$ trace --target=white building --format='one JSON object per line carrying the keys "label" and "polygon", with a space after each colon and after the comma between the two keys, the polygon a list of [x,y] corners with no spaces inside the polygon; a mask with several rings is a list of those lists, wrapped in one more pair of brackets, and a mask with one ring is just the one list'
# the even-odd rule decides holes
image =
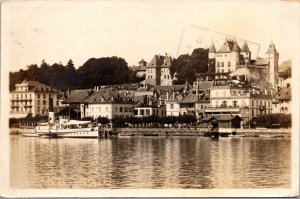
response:
{"label": "white building", "polygon": [[59,92],[55,89],[43,84],[36,81],[29,81],[25,80],[21,83],[14,86],[17,88],[10,93],[10,118],[22,118],[26,116],[31,113],[33,117],[37,115],[46,114],[49,110],[49,102],[52,101],[54,106],[59,105]]}
{"label": "white building", "polygon": [[258,89],[236,85],[219,85],[211,87],[210,95],[210,99],[211,103],[209,108],[208,106],[204,112],[206,116],[219,115],[238,115],[242,118],[244,123],[251,120],[253,118],[258,116],[272,113],[272,95],[267,92],[263,92]]}
{"label": "white building", "polygon": [[91,117],[95,119],[99,117],[105,117],[109,119],[111,119],[117,117],[129,117],[134,116],[134,108],[137,104],[138,103],[134,102],[133,97],[125,92],[121,92],[109,90],[98,90],[100,91],[96,91],[88,97],[84,101],[80,106],[81,110],[81,118],[90,117]]}

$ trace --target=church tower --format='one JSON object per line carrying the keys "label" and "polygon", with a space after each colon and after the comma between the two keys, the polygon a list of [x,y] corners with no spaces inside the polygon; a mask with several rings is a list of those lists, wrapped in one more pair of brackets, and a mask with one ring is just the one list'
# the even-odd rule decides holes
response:
{"label": "church tower", "polygon": [[274,88],[276,85],[278,85],[279,79],[278,71],[278,67],[279,53],[277,51],[273,42],[271,42],[267,51],[265,54],[266,58],[269,62],[269,66],[270,82]]}

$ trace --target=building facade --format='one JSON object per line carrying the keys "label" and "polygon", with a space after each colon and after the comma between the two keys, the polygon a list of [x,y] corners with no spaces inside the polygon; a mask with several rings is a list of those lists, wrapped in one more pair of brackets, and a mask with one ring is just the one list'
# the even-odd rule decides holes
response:
{"label": "building facade", "polygon": [[248,122],[253,118],[258,116],[272,113],[272,96],[270,93],[264,92],[254,88],[225,85],[223,86],[215,86],[211,89],[210,96],[210,102],[211,100],[210,106],[205,109],[204,112],[206,117],[216,115],[239,115],[243,120],[243,122]]}
{"label": "building facade", "polygon": [[29,114],[32,114],[33,117],[47,113],[49,110],[49,102],[52,101],[54,106],[59,105],[59,92],[55,89],[36,81],[29,81],[25,80],[21,83],[14,86],[17,88],[10,93],[10,118],[21,118],[25,117]]}
{"label": "building facade", "polygon": [[145,84],[154,85],[172,85],[173,79],[170,74],[170,67],[172,62],[172,58],[166,54],[166,56],[156,55],[155,55],[151,61],[146,67]]}

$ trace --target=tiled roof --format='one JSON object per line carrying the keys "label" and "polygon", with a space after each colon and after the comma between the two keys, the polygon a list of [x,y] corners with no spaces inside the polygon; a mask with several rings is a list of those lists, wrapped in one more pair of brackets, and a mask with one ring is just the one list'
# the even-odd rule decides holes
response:
{"label": "tiled roof", "polygon": [[89,89],[83,89],[81,90],[75,90],[70,93],[70,97],[68,101],[68,97],[65,101],[64,99],[64,103],[80,103],[84,101],[88,96],[92,94],[91,90]]}
{"label": "tiled roof", "polygon": [[173,90],[178,91],[180,91],[184,89],[185,85],[186,84],[182,84],[180,85],[172,85],[160,86],[156,86],[155,85],[154,90],[158,90],[157,91],[159,90],[163,92],[166,92],[170,90],[173,91]]}
{"label": "tiled roof", "polygon": [[49,91],[53,92],[57,92],[58,90],[46,85],[36,81],[29,81],[25,80],[20,84],[28,84],[28,91],[38,91],[42,92],[44,91],[51,92]]}
{"label": "tiled roof", "polygon": [[199,89],[206,90],[210,89],[213,85],[214,82],[212,81],[202,81],[204,82],[200,82],[199,85]]}
{"label": "tiled roof", "polygon": [[140,71],[146,71],[146,66],[142,66],[144,67],[139,67],[135,70]]}
{"label": "tiled roof", "polygon": [[266,54],[277,53],[278,53],[273,42],[270,43],[272,44],[270,44],[268,49],[266,53]]}
{"label": "tiled roof", "polygon": [[245,41],[243,44],[241,51],[244,52],[250,52],[247,42]]}
{"label": "tiled roof", "polygon": [[199,100],[198,99],[197,95],[191,93],[189,94],[183,98],[180,102],[181,103],[195,103]]}
{"label": "tiled roof", "polygon": [[214,43],[212,42],[211,46],[209,48],[209,52],[212,53],[216,53],[216,49]]}
{"label": "tiled roof", "polygon": [[103,90],[96,91],[85,99],[84,102],[91,103],[110,102],[123,102],[132,101],[133,97],[134,99],[133,93],[129,93],[121,91],[117,91],[106,89],[101,89]]}
{"label": "tiled roof", "polygon": [[147,66],[148,67],[170,67],[172,60],[170,56],[167,56],[155,55],[151,61]]}
{"label": "tiled roof", "polygon": [[291,100],[291,89],[290,87],[288,88],[283,88],[275,94],[275,98],[279,100]]}
{"label": "tiled roof", "polygon": [[257,58],[254,63],[254,65],[260,66],[264,65],[268,65],[269,64],[269,60],[262,58]]}
{"label": "tiled roof", "polygon": [[137,63],[148,63],[146,61],[142,59],[142,60]]}
{"label": "tiled roof", "polygon": [[228,53],[233,51],[237,51],[240,52],[241,50],[236,41],[232,41],[226,40],[223,45],[218,51],[218,53]]}

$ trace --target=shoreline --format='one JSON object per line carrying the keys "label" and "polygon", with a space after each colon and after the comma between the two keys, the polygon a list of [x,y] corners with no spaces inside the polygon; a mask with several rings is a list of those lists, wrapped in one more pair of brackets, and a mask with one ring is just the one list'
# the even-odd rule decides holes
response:
{"label": "shoreline", "polygon": [[[137,128],[118,128],[115,130],[118,134],[118,135],[122,137],[123,136],[204,136],[204,133],[210,132],[205,128],[199,128],[195,127],[191,128],[171,128],[173,127],[167,128],[141,128],[135,127]],[[282,128],[280,129],[220,129],[220,133],[229,134],[233,132],[235,133],[235,136],[255,137],[264,136],[270,136],[287,137],[291,137],[291,133],[292,129]],[[9,128],[9,133],[10,135],[17,134],[22,134],[22,132],[28,132],[33,130],[34,129],[11,128]]]}

